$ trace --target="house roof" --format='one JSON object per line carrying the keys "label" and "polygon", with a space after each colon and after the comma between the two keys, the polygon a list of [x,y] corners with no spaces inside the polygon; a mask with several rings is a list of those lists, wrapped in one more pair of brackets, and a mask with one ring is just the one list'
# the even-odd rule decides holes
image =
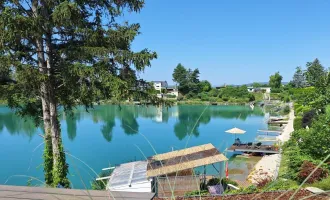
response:
{"label": "house roof", "polygon": [[155,156],[148,158],[148,162],[147,177],[153,177],[167,174],[197,167],[207,165],[224,161],[229,160],[225,156],[218,151],[213,145],[209,143],[209,144],[202,145],[184,149],[167,153],[155,155]]}
{"label": "house roof", "polygon": [[162,88],[163,87],[167,87],[168,85],[167,81],[150,81],[153,83],[161,83]]}

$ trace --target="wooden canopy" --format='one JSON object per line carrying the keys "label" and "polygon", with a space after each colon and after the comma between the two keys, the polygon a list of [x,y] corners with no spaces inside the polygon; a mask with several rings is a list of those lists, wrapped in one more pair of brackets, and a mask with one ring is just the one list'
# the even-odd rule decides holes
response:
{"label": "wooden canopy", "polygon": [[211,143],[207,144],[170,152],[169,153],[159,154],[149,158],[148,157],[147,177],[153,177],[163,175],[180,171],[188,169],[192,169],[196,167],[207,165],[224,161],[229,160],[225,156],[218,151]]}

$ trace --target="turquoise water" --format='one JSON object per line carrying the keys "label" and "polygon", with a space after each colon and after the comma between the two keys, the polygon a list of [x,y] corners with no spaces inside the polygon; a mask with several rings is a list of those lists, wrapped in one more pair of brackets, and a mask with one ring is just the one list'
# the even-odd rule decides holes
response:
{"label": "turquoise water", "polygon": [[[169,108],[162,108],[139,106],[127,106],[101,105],[87,112],[82,108],[77,109],[73,117],[61,114],[60,118],[64,147],[67,152],[89,165],[98,174],[102,168],[120,164],[125,162],[144,159],[155,154],[153,148],[157,153],[161,153],[183,148],[187,145],[189,147],[207,143],[211,143],[222,152],[234,142],[234,135],[225,133],[226,130],[236,127],[246,130],[246,134],[239,136],[242,141],[253,141],[256,136],[257,130],[267,128],[262,110],[256,107],[252,112],[251,107],[237,106],[198,106],[192,105],[176,106]],[[19,118],[9,109],[5,107],[0,107],[0,184],[27,185],[28,178],[24,176],[31,176],[43,180],[42,155],[43,148],[40,128],[35,127],[32,120]],[[74,188],[84,188],[90,186],[90,181],[94,179],[95,173],[78,160],[70,156],[66,156],[70,167],[70,179]],[[41,185],[40,181],[32,181],[32,185]],[[237,168],[237,161],[229,164]],[[239,164],[244,171],[244,164]],[[207,173],[214,173],[211,168]]]}

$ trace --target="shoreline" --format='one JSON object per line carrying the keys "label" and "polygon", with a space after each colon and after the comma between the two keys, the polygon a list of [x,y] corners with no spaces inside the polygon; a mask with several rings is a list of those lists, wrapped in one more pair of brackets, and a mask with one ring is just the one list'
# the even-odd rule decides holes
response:
{"label": "shoreline", "polygon": [[[262,180],[267,179],[269,178],[273,180],[277,179],[278,174],[280,165],[281,163],[281,153],[277,154],[270,155],[264,156],[263,156],[261,160],[257,163],[247,179],[250,183],[255,184]],[[283,130],[282,134],[276,137],[282,144],[290,139],[291,134],[294,130],[293,128],[293,124],[294,118],[295,118],[293,109],[292,109],[289,114],[289,118],[288,123]]]}

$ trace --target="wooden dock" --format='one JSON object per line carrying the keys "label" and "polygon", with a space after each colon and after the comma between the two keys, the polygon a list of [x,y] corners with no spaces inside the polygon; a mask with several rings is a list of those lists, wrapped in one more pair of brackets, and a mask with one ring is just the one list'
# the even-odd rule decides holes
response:
{"label": "wooden dock", "polygon": [[283,132],[279,130],[258,130],[258,132],[271,133],[277,133],[281,134]]}
{"label": "wooden dock", "polygon": [[261,145],[258,147],[255,145],[249,146],[246,144],[242,144],[238,146],[236,145],[232,145],[229,149],[228,147],[228,151],[237,152],[255,153],[275,154],[277,153],[279,153],[279,150],[276,150],[273,146],[267,145]]}
{"label": "wooden dock", "polygon": [[282,131],[268,130],[258,130],[257,133],[258,131],[258,135],[266,135],[273,136],[277,136],[282,134]]}
{"label": "wooden dock", "polygon": [[148,200],[153,199],[154,195],[153,193],[128,192],[113,192],[107,191],[85,190],[68,189],[52,188],[34,187],[16,186],[0,185],[0,199],[3,200],[63,200],[88,200],[92,199],[95,200],[135,200],[133,199],[142,200]]}
{"label": "wooden dock", "polygon": [[282,121],[270,121],[272,120],[268,121],[268,124],[271,125],[283,125],[288,123],[288,121],[280,120]]}

